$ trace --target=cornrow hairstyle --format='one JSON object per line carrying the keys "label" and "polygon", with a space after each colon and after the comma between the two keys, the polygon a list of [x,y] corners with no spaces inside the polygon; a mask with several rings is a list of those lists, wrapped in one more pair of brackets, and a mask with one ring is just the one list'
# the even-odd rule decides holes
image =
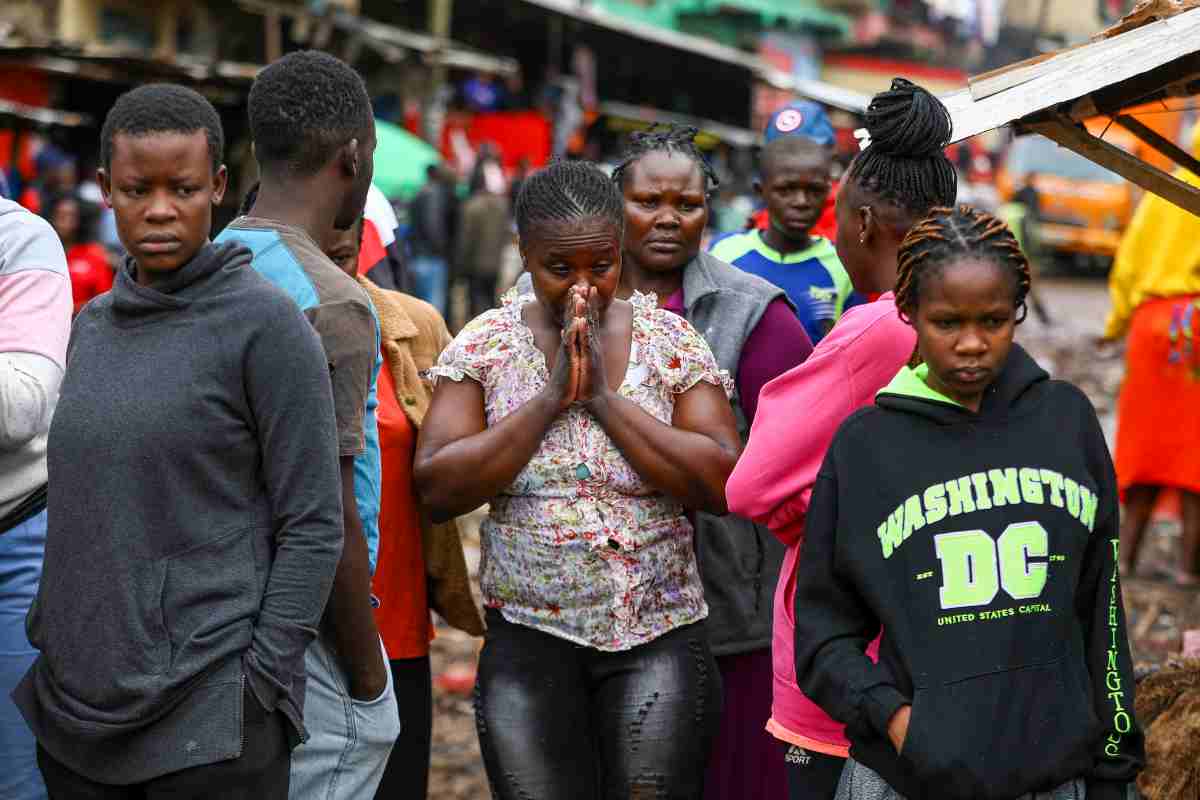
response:
{"label": "cornrow hairstyle", "polygon": [[118,133],[136,137],[165,133],[191,134],[198,131],[204,131],[214,174],[223,162],[224,138],[220,117],[210,102],[194,90],[174,84],[159,83],[140,86],[121,95],[107,114],[101,131],[100,164],[107,171],[110,167],[114,138]]}
{"label": "cornrow hairstyle", "polygon": [[958,208],[942,207],[933,209],[928,216],[910,229],[899,248],[895,302],[902,319],[909,323],[917,308],[923,286],[943,270],[952,260],[968,257],[990,260],[1002,269],[1011,272],[1015,285],[1014,303],[1017,313],[1016,324],[1023,322],[1027,313],[1026,299],[1032,283],[1029,263],[1011,230],[999,219],[983,211],[965,205]]}
{"label": "cornrow hairstyle", "polygon": [[523,240],[540,224],[593,217],[599,217],[611,221],[620,236],[624,223],[624,202],[617,187],[596,164],[586,161],[554,160],[546,167],[530,174],[522,183],[515,205],[514,213],[519,235]]}
{"label": "cornrow hairstyle", "polygon": [[255,79],[248,97],[248,114],[255,153],[260,165],[282,166],[300,176],[312,175],[333,157],[337,149],[356,137],[361,140],[369,135],[374,125],[372,105],[363,79],[354,69],[334,56],[318,51],[298,51],[287,55],[264,68]]}
{"label": "cornrow hairstyle", "polygon": [[695,138],[699,132],[696,127],[671,124],[666,125],[656,124],[647,130],[632,133],[629,143],[612,175],[612,179],[623,191],[627,175],[632,165],[648,154],[659,152],[671,154],[678,153],[692,159],[701,169],[705,197],[719,186],[719,179],[708,161],[695,144]]}
{"label": "cornrow hairstyle", "polygon": [[902,78],[894,78],[890,90],[874,95],[866,113],[866,127],[870,137],[870,144],[857,154],[846,176],[868,191],[916,216],[924,215],[930,208],[952,206],[957,194],[957,173],[944,152],[952,136],[951,116],[945,106],[930,92]]}
{"label": "cornrow hairstyle", "polygon": [[260,181],[256,181],[247,192],[242,201],[239,207],[238,214],[240,216],[248,215],[252,209],[257,199],[261,184]]}

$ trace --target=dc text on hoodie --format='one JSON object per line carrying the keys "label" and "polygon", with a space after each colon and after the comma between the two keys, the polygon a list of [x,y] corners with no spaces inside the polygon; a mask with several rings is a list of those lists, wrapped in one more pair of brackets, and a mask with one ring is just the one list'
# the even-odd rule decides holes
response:
{"label": "dc text on hoodie", "polygon": [[[1049,377],[1016,345],[976,414],[928,388],[921,368],[902,370],[869,407],[848,418],[834,439],[814,487],[797,581],[795,647],[797,675],[803,691],[846,727],[852,754],[911,800],[1009,800],[1031,791],[1043,791],[1075,778],[1085,777],[1091,799],[1120,796],[1143,764],[1142,734],[1133,715],[1134,691],[1116,559],[1118,516],[1114,470],[1094,410],[1079,389]],[[904,703],[913,706],[907,736],[898,755],[887,737],[887,722]],[[878,665],[862,652],[883,627]]]}

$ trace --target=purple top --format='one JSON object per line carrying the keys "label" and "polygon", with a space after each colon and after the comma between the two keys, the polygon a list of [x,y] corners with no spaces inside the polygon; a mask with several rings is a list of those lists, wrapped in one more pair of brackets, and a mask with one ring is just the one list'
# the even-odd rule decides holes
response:
{"label": "purple top", "polygon": [[[737,367],[735,380],[743,409],[749,422],[753,422],[761,389],[768,382],[806,360],[813,349],[810,338],[794,312],[782,298],[777,298],[769,304],[760,320],[745,341]],[[685,303],[682,288],[669,296],[662,308],[684,317]]]}

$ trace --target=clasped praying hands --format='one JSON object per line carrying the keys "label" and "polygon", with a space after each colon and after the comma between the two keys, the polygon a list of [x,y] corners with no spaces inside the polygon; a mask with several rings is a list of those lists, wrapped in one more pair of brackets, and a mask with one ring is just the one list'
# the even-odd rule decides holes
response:
{"label": "clasped praying hands", "polygon": [[610,392],[600,333],[601,323],[599,296],[595,287],[574,287],[569,291],[563,312],[562,343],[551,374],[550,387],[559,401],[557,409],[561,412],[576,403],[590,406]]}

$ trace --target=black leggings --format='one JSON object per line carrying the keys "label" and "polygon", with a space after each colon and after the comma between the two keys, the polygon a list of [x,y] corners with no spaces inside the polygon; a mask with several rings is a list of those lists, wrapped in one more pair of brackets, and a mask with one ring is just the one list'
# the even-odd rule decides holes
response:
{"label": "black leggings", "polygon": [[789,800],[834,800],[846,759],[805,749],[798,746],[780,742],[787,771]]}
{"label": "black leggings", "polygon": [[431,754],[432,710],[432,689],[430,656],[416,658],[391,660],[390,665],[401,724],[401,732],[389,756],[383,777],[375,795],[376,800],[426,800]]}
{"label": "black leggings", "polygon": [[702,796],[705,765],[720,718],[721,702],[720,676],[708,646],[704,623],[682,627],[626,652],[603,652],[505,621],[497,611],[487,611],[488,632],[479,665],[476,688],[476,719],[483,757],[494,797],[498,800],[626,800],[697,800]]}

